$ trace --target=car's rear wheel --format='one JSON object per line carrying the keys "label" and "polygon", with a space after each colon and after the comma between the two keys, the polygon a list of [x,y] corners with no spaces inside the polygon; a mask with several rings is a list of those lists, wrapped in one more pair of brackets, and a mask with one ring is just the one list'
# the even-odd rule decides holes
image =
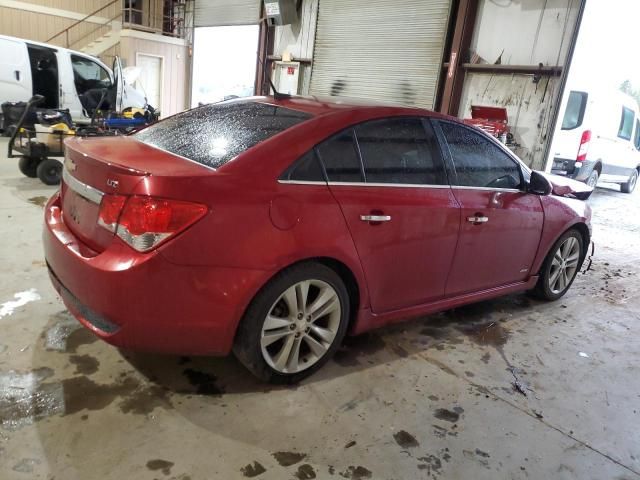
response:
{"label": "car's rear wheel", "polygon": [[305,263],[290,267],[279,274],[255,296],[239,326],[233,351],[239,360],[253,373],[262,380],[272,383],[295,383],[310,375],[328,361],[339,346],[345,334],[349,318],[349,296],[344,283],[335,271],[319,263]]}
{"label": "car's rear wheel", "polygon": [[539,298],[551,301],[559,299],[567,292],[574,280],[579,270],[584,254],[584,248],[582,235],[576,229],[571,229],[561,236],[551,249],[546,258],[541,269],[538,282],[532,293]]}
{"label": "car's rear wheel", "polygon": [[638,172],[637,170],[633,170],[627,182],[622,184],[621,185],[621,192],[626,193],[632,193],[634,190],[637,184],[638,176]]}
{"label": "car's rear wheel", "polygon": [[599,173],[598,171],[594,169],[589,176],[586,182],[587,185],[593,188],[595,188],[597,185],[599,177]]}

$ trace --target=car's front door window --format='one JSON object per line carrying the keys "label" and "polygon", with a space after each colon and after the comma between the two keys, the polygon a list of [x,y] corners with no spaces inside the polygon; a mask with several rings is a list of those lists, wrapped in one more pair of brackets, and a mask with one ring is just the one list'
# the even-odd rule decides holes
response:
{"label": "car's front door window", "polygon": [[521,170],[519,165],[496,145],[482,135],[468,127],[448,122],[440,122],[451,156],[455,171],[452,181],[453,185],[469,187],[517,189],[522,185]]}

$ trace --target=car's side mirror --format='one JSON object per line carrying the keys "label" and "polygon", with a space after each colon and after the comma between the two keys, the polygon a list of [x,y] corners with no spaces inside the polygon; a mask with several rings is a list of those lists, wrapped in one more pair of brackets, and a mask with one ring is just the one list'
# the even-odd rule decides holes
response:
{"label": "car's side mirror", "polygon": [[536,171],[532,171],[530,179],[527,185],[527,191],[534,194],[539,195],[545,196],[551,194],[553,188],[549,180],[543,175]]}

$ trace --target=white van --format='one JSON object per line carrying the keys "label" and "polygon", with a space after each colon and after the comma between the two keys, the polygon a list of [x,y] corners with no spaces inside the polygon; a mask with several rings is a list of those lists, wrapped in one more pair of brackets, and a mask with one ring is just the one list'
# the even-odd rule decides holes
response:
{"label": "white van", "polygon": [[120,62],[117,57],[113,71],[98,59],[80,52],[36,42],[0,35],[0,103],[9,102],[27,101],[35,94],[44,95],[45,101],[38,107],[54,109],[68,109],[74,122],[87,124],[90,120],[90,112],[99,101],[102,92],[105,88],[113,92],[113,108],[120,110],[129,107],[145,108],[146,104],[145,96],[124,82]]}
{"label": "white van", "polygon": [[618,91],[604,93],[586,90],[570,90],[566,101],[562,123],[554,138],[552,149],[554,156],[551,173],[565,175],[584,182],[593,187],[600,181],[620,184],[622,193],[631,193],[635,188],[640,172],[640,120],[638,104],[634,98]]}

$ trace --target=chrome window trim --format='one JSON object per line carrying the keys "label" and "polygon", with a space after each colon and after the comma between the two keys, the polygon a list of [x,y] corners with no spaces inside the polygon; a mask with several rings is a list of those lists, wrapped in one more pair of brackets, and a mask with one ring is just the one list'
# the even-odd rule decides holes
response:
{"label": "chrome window trim", "polygon": [[350,182],[335,182],[313,181],[280,180],[278,180],[278,183],[283,184],[315,185],[343,186],[366,187],[394,187],[407,188],[437,188],[448,189],[452,187],[449,185],[415,184],[405,184],[383,183]]}
{"label": "chrome window trim", "polygon": [[351,182],[328,182],[329,185],[334,186],[346,186],[369,187],[382,187],[405,188],[426,188],[445,189],[449,189],[452,187],[449,185],[425,184],[405,184],[389,183],[385,183]]}
{"label": "chrome window trim", "polygon": [[105,193],[78,180],[70,174],[66,168],[63,168],[63,181],[73,191],[84,198],[94,203],[99,205]]}
{"label": "chrome window trim", "polygon": [[288,180],[278,179],[278,183],[283,184],[289,184],[310,185],[327,185],[327,182],[323,181],[314,181],[292,180]]}
{"label": "chrome window trim", "polygon": [[468,186],[464,186],[452,185],[451,188],[454,189],[470,190],[491,191],[504,192],[523,193],[527,193],[520,189],[512,189],[492,187],[484,187]]}

